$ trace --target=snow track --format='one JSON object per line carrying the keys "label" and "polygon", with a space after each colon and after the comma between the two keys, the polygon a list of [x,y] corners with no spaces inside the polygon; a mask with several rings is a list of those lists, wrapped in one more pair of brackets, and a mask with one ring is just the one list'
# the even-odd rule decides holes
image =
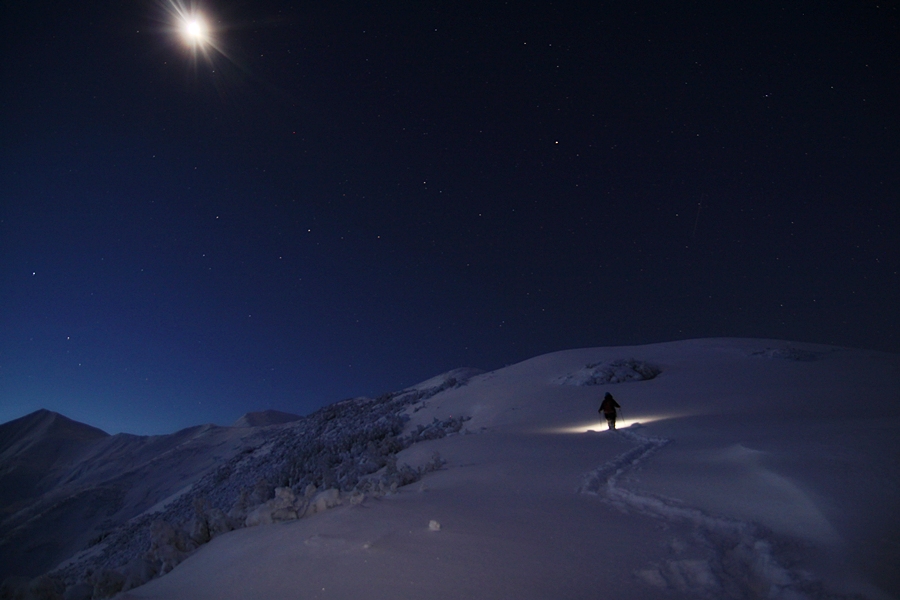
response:
{"label": "snow track", "polygon": [[620,476],[634,470],[672,440],[641,435],[633,431],[617,430],[615,434],[635,443],[634,447],[585,474],[577,491],[582,494],[597,495],[626,513],[630,510],[665,521],[667,526],[688,524],[694,530],[687,540],[673,539],[670,545],[673,556],[662,564],[654,563],[633,572],[634,577],[647,586],[692,597],[742,599],[768,598],[782,600],[860,598],[826,592],[821,584],[801,569],[784,567],[776,557],[774,548],[780,546],[771,533],[756,524],[708,514],[701,509],[686,506],[674,500],[656,496],[642,495],[618,485]]}
{"label": "snow track", "polygon": [[609,490],[616,489],[615,483],[618,476],[629,468],[634,466],[645,460],[659,449],[668,444],[670,440],[659,438],[641,436],[635,433],[616,429],[614,433],[638,444],[636,446],[601,465],[584,476],[582,483],[577,490],[581,493],[599,493],[604,486]]}

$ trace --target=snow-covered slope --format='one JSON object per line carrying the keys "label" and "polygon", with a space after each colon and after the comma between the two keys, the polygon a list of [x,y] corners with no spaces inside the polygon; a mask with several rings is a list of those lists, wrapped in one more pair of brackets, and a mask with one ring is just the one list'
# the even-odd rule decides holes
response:
{"label": "snow-covered slope", "polygon": [[[345,400],[296,422],[256,430],[257,438],[176,496],[97,545],[98,550],[57,571],[71,586],[77,574],[94,571],[86,597],[122,587],[123,580],[97,575],[99,565],[157,566],[177,550],[179,536],[157,524],[151,537],[141,538],[153,517],[175,522],[197,512],[184,531],[220,526],[216,505],[240,517],[242,524],[268,523],[203,537],[210,538],[165,575],[124,593],[122,599],[285,598],[890,598],[900,596],[900,515],[900,355],[766,340],[709,339],[631,347],[582,349],[549,354],[466,380],[445,375],[405,391],[372,399]],[[618,432],[607,431],[596,410],[607,390],[623,405]],[[142,559],[133,553],[152,541],[154,550]],[[268,478],[249,493],[247,488],[259,475]]]}
{"label": "snow-covered slope", "polygon": [[[896,597],[900,590],[900,516],[900,464],[900,358],[896,355],[762,340],[699,340],[639,347],[574,350],[547,355],[478,377],[409,407],[407,431],[450,416],[469,415],[463,433],[412,445],[401,453],[398,460],[420,465],[438,450],[446,466],[392,495],[347,504],[309,518],[239,530],[215,539],[167,575],[128,593],[128,598],[460,598],[773,598]],[[585,369],[616,371],[627,358],[657,367],[661,374],[649,380],[590,386],[569,385],[573,375]],[[597,421],[598,397],[610,390],[622,405],[625,419],[615,434]]]}

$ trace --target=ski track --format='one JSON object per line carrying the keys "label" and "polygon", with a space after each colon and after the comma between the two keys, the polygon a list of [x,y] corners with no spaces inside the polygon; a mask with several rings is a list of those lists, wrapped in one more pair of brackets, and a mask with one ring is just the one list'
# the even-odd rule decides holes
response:
{"label": "ski track", "polygon": [[634,447],[585,474],[577,492],[601,497],[624,511],[630,509],[649,516],[674,523],[687,523],[695,527],[694,543],[699,542],[705,558],[678,558],[689,544],[676,540],[671,543],[675,557],[662,564],[651,563],[647,568],[634,571],[633,576],[644,584],[662,590],[685,594],[691,597],[743,599],[767,598],[781,600],[858,599],[863,597],[829,593],[809,574],[798,568],[788,568],[779,563],[772,548],[778,543],[772,534],[759,525],[734,519],[710,515],[697,508],[692,508],[662,497],[642,495],[621,487],[618,482],[621,475],[636,468],[671,441],[663,438],[644,436],[632,431],[616,430],[615,434],[635,443]]}

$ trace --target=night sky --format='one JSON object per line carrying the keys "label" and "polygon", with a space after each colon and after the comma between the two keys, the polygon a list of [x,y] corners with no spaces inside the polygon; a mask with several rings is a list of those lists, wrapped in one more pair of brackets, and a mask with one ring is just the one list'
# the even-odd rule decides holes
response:
{"label": "night sky", "polygon": [[207,43],[191,46],[176,29],[172,5],[151,0],[64,2],[6,2],[2,12],[2,120],[0,156],[0,422],[44,407],[113,432],[162,433],[205,422],[228,424],[247,411],[271,408],[302,414],[342,398],[393,391],[461,365],[492,369],[555,350],[718,336],[768,337],[900,352],[900,174],[900,13],[897,2],[404,2],[400,3],[213,0],[196,6],[210,23]]}

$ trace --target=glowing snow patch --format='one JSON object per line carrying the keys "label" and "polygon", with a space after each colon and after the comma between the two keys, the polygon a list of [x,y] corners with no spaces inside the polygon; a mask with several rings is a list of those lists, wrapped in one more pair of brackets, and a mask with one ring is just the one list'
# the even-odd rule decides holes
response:
{"label": "glowing snow patch", "polygon": [[[545,433],[570,434],[584,433],[590,431],[606,431],[608,427],[606,420],[601,418],[601,419],[582,423],[570,426],[553,428],[543,430]],[[636,424],[646,424],[655,421],[673,418],[677,415],[668,414],[670,415],[645,415],[627,419],[616,419],[616,429],[623,429]]]}

